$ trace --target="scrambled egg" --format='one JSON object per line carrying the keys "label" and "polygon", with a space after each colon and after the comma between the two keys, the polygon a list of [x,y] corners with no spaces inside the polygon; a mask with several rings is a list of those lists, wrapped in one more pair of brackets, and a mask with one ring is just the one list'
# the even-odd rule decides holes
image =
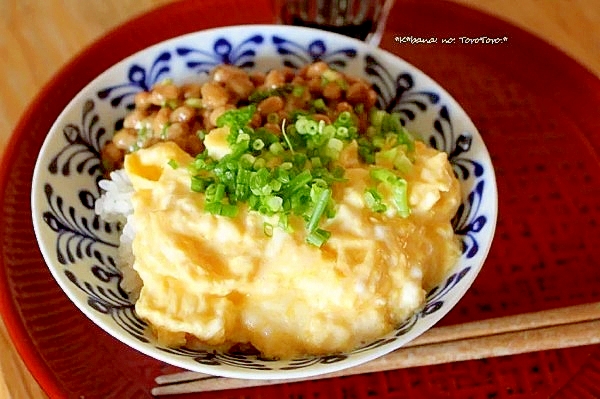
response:
{"label": "scrambled egg", "polygon": [[307,354],[326,354],[349,350],[384,335],[422,306],[427,290],[438,284],[459,257],[460,247],[450,224],[460,202],[459,185],[445,154],[416,142],[414,165],[406,174],[411,215],[405,219],[389,213],[374,213],[364,205],[363,194],[366,188],[373,185],[368,167],[359,163],[355,148],[348,146],[342,157],[348,182],[334,185],[333,196],[337,205],[337,216],[324,222],[323,227],[332,232],[331,237],[321,249],[305,243],[305,236],[274,229],[271,237],[264,233],[265,216],[242,209],[236,218],[216,216],[204,211],[203,195],[190,191],[190,175],[186,166],[194,160],[174,143],[165,142],[130,154],[125,158],[125,169],[135,189],[133,200],[136,235],[133,243],[134,267],[144,283],[136,307],[137,313],[150,323],[159,341],[168,346],[205,345],[226,349],[238,344],[250,344],[268,358],[286,358]]}

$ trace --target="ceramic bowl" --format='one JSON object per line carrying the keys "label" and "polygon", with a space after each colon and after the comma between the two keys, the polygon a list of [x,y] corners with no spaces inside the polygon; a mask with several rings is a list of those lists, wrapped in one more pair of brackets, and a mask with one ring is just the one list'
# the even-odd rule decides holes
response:
{"label": "ceramic bowl", "polygon": [[[98,326],[125,344],[161,361],[190,370],[228,377],[266,379],[307,377],[336,371],[363,363],[384,355],[400,347],[429,329],[454,307],[473,282],[482,267],[492,241],[497,217],[497,191],[493,166],[481,136],[465,112],[442,87],[413,66],[389,53],[356,40],[324,31],[297,27],[247,25],[196,32],[166,41],[132,55],[107,70],[87,85],[69,104],[54,123],[39,154],[35,169],[31,200],[34,228],[42,254],[54,278],[73,303]],[[218,64],[229,63],[247,69],[266,70],[283,66],[298,67],[318,60],[322,60],[350,74],[364,77],[372,83],[378,94],[378,105],[400,113],[405,126],[432,146],[447,153],[462,186],[462,203],[453,221],[454,230],[462,241],[462,256],[442,283],[428,293],[425,306],[392,332],[349,353],[273,361],[254,356],[161,347],[148,333],[146,323],[137,317],[132,300],[119,286],[122,276],[116,264],[119,230],[118,226],[102,221],[94,213],[94,202],[101,194],[98,183],[102,176],[100,149],[111,137],[133,105],[134,95],[169,77],[178,84],[200,77]]]}

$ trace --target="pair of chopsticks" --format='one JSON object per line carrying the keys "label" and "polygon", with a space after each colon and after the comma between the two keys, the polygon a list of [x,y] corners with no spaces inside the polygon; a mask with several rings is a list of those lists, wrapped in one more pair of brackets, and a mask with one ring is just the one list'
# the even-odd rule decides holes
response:
{"label": "pair of chopsticks", "polygon": [[235,389],[345,376],[404,368],[517,354],[537,351],[572,347],[600,343],[600,302],[586,304],[484,320],[449,326],[433,328],[401,348],[385,356],[355,367],[337,372],[304,379],[270,380],[236,379],[218,377],[195,372],[182,372],[160,376],[156,378],[157,387],[151,389],[154,396]]}

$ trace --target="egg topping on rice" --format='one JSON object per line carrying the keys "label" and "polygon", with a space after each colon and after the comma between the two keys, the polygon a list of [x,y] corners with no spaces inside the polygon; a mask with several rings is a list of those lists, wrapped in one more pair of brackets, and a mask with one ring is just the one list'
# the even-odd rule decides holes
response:
{"label": "egg topping on rice", "polygon": [[[270,236],[264,233],[265,216],[243,207],[234,219],[204,212],[204,197],[190,190],[190,173],[188,167],[194,159],[172,143],[164,143],[127,155],[125,169],[134,187],[133,201],[136,235],[133,243],[134,267],[144,283],[135,306],[137,313],[151,324],[161,343],[168,346],[196,345],[202,343],[226,349],[237,344],[250,344],[266,357],[286,358],[304,354],[323,354],[347,351],[384,335],[422,306],[426,291],[439,282],[459,256],[459,248],[449,221],[460,203],[458,184],[444,154],[416,142],[414,167],[406,176],[411,214],[406,218],[370,211],[363,198],[365,189],[372,185],[368,167],[362,166],[353,155],[348,155],[347,182],[334,185],[333,197],[337,205],[337,214],[322,226],[332,233],[329,239],[321,248],[305,243],[305,234],[292,234],[276,227]],[[297,221],[294,231],[303,232],[303,226]],[[168,165],[174,161],[179,165],[176,169]]]}
{"label": "egg topping on rice", "polygon": [[[325,84],[315,100],[310,84],[302,87],[296,77],[309,79],[310,72],[285,78],[286,86],[256,89],[244,104],[222,110],[213,121],[207,111],[204,129],[180,142],[158,135],[163,127],[158,126],[153,137],[139,130],[135,140],[154,138],[131,149],[113,164],[121,165],[132,186],[129,230],[135,229],[132,245],[132,266],[142,283],[135,307],[162,345],[257,351],[265,358],[287,358],[349,351],[385,335],[421,308],[427,292],[442,281],[460,255],[460,245],[450,223],[461,202],[460,188],[446,154],[415,140],[399,122],[398,116],[374,108],[373,92],[364,90],[365,84],[327,68],[316,84]],[[343,90],[341,94],[327,89],[332,81]],[[302,113],[294,110],[302,97],[306,102]],[[201,99],[186,104],[212,104]],[[351,103],[360,96],[362,103]]]}

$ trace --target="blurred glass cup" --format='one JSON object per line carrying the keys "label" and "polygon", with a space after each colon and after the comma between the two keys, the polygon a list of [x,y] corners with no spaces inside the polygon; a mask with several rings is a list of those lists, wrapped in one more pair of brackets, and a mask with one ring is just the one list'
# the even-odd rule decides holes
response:
{"label": "blurred glass cup", "polygon": [[303,26],[321,29],[339,33],[362,40],[375,46],[379,44],[389,12],[395,0],[274,0],[275,11],[278,17],[278,23],[282,24]]}

